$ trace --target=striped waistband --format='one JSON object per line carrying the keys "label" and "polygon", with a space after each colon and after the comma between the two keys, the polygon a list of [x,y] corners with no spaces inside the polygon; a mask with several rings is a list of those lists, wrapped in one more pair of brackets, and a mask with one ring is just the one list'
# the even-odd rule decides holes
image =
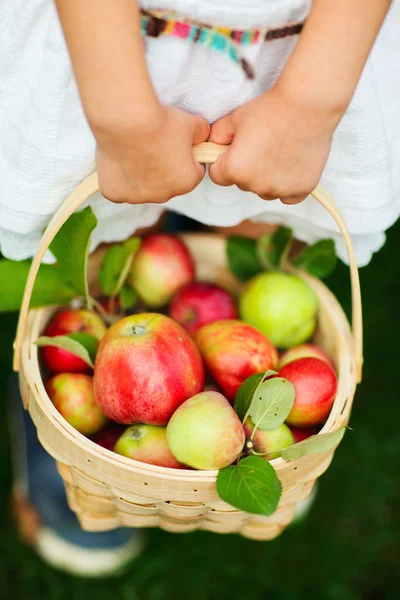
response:
{"label": "striped waistband", "polygon": [[254,30],[239,30],[227,28],[215,27],[188,19],[176,14],[162,11],[148,11],[142,10],[142,35],[156,38],[165,35],[171,36],[187,40],[197,45],[207,47],[218,52],[225,54],[242,68],[247,78],[254,79],[254,70],[251,64],[241,54],[241,47],[261,43],[268,42],[300,34],[304,25],[304,21],[300,22],[290,23],[280,27],[258,29]]}

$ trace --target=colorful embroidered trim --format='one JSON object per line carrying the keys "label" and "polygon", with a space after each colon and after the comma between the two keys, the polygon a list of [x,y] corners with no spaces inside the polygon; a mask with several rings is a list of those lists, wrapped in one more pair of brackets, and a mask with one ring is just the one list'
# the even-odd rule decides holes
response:
{"label": "colorful embroidered trim", "polygon": [[241,66],[247,78],[254,79],[254,71],[252,66],[246,59],[241,56],[240,46],[248,45],[280,39],[299,34],[304,26],[304,22],[298,22],[277,28],[254,30],[235,30],[227,28],[214,27],[183,18],[174,14],[155,11],[142,11],[142,35],[152,37],[158,37],[162,35],[168,35],[188,40],[194,43],[228,55],[233,61]]}

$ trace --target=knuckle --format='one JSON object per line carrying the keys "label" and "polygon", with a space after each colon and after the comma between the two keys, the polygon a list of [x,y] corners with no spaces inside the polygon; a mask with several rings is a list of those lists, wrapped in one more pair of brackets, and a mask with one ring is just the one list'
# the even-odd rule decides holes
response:
{"label": "knuckle", "polygon": [[199,178],[197,174],[198,173],[194,173],[184,181],[182,181],[179,187],[179,194],[181,195],[190,193],[194,189],[195,189],[199,182]]}
{"label": "knuckle", "polygon": [[243,161],[239,160],[234,156],[228,159],[225,166],[225,171],[230,180],[240,188],[250,189],[252,181],[252,174],[249,168],[247,168]]}

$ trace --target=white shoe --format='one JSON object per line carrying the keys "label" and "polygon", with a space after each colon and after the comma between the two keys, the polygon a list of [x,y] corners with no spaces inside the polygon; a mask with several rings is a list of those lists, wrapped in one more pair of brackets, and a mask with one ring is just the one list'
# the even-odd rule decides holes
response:
{"label": "white shoe", "polygon": [[118,547],[106,549],[86,548],[72,544],[61,537],[50,528],[42,527],[37,534],[34,545],[35,550],[42,559],[53,567],[77,576],[90,577],[118,576],[126,565],[134,558],[140,554],[144,544],[144,536],[135,530],[135,536],[126,543]]}

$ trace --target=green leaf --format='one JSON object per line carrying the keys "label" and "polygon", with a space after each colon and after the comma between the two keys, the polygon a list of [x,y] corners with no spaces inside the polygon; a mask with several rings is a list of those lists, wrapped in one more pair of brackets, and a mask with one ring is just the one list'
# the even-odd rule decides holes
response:
{"label": "green leaf", "polygon": [[119,295],[121,309],[124,311],[132,308],[135,304],[137,299],[137,295],[134,289],[129,286],[124,284],[121,289]]}
{"label": "green leaf", "polygon": [[50,250],[56,259],[61,274],[64,280],[74,288],[76,295],[84,296],[88,302],[87,266],[91,234],[97,224],[97,219],[90,207],[86,207],[83,211],[72,214],[57,234],[50,246]]}
{"label": "green leaf", "polygon": [[[37,275],[30,304],[31,307],[40,307],[55,304],[68,304],[76,295],[75,289],[64,280],[57,266],[53,265],[42,264]],[[13,261],[3,258],[0,262],[0,312],[19,310],[22,300],[26,282],[31,264],[31,261]]]}
{"label": "green leaf", "polygon": [[310,437],[294,445],[288,447],[281,450],[281,455],[284,460],[291,461],[299,459],[304,455],[326,451],[336,447],[344,436],[345,428],[341,428],[335,431],[323,434],[318,434]]}
{"label": "green leaf", "polygon": [[238,509],[254,514],[258,514],[268,516],[274,513],[278,505],[282,491],[282,487],[274,469],[267,460],[261,457],[251,456],[243,459],[236,465],[227,467],[219,471],[217,479],[217,491],[221,499]]}
{"label": "green leaf", "polygon": [[317,277],[322,278],[327,276],[332,272],[336,265],[337,260],[334,241],[331,239],[325,239],[305,248],[292,262],[294,266],[298,267]]}
{"label": "green leaf", "polygon": [[93,335],[82,332],[74,332],[66,335],[66,336],[79,343],[87,350],[91,360],[94,364],[96,358],[99,342],[99,340]]}
{"label": "green leaf", "polygon": [[116,296],[120,291],[128,275],[132,262],[134,256],[139,248],[141,241],[139,237],[135,237],[129,239],[122,244],[116,245],[110,248],[106,253],[103,258],[99,274],[99,281],[102,292],[105,296]]}
{"label": "green leaf", "polygon": [[234,404],[234,408],[240,420],[243,422],[247,413],[248,409],[250,405],[255,391],[260,383],[264,377],[264,373],[256,373],[247,378],[240,386],[236,394]]}
{"label": "green leaf", "polygon": [[266,269],[273,270],[279,270],[284,265],[289,253],[292,241],[292,229],[287,227],[280,227],[273,233],[264,235],[257,241],[257,252],[261,263]]}
{"label": "green leaf", "polygon": [[244,422],[248,415],[248,410],[258,388],[263,381],[269,377],[277,374],[277,372],[273,370],[267,370],[267,373],[256,373],[249,377],[242,383],[237,392],[234,403],[234,408],[240,419]]}
{"label": "green leaf", "polygon": [[229,268],[232,272],[240,281],[245,282],[255,275],[263,271],[257,252],[256,241],[242,236],[228,236],[226,244],[226,251]]}
{"label": "green leaf", "polygon": [[58,336],[50,337],[46,336],[42,336],[37,339],[36,344],[40,347],[49,346],[53,346],[68,351],[82,359],[86,363],[91,367],[94,368],[94,364],[87,349],[83,344],[76,340],[72,338],[70,333],[70,335]]}
{"label": "green leaf", "polygon": [[295,396],[295,390],[293,384],[284,378],[276,377],[262,382],[255,391],[252,402],[248,410],[248,414],[251,418],[255,426],[254,431],[258,428],[264,430],[273,430],[280,426],[285,420],[293,407]]}

